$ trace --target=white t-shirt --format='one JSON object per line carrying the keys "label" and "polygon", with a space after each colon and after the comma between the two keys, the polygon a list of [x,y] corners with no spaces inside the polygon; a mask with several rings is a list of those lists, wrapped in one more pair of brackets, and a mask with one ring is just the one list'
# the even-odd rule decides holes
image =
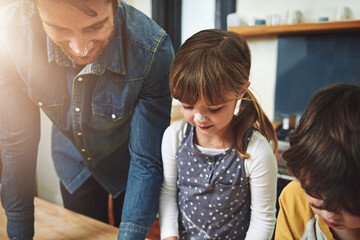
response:
{"label": "white t-shirt", "polygon": [[[249,178],[251,197],[251,212],[249,229],[247,230],[246,240],[258,240],[271,239],[273,233],[276,220],[275,216],[276,210],[275,206],[276,200],[277,165],[275,156],[271,147],[266,138],[257,131],[255,131],[252,136],[247,149],[247,153],[250,154],[250,158],[245,160],[245,168],[248,179]],[[162,153],[164,173],[164,178],[160,198],[160,219],[161,239],[173,236],[179,237],[178,228],[177,185],[176,187],[177,173],[177,164],[175,155],[185,132],[187,123],[185,120],[179,120],[168,127],[164,133],[162,143]],[[227,150],[209,149],[200,147],[199,151],[209,154],[216,154]]]}

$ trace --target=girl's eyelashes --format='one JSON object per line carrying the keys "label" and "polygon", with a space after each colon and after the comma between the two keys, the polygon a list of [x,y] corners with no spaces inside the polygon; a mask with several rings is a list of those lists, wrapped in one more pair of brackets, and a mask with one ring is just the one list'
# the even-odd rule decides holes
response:
{"label": "girl's eyelashes", "polygon": [[209,109],[209,111],[213,113],[217,112],[223,108],[224,107],[218,107],[220,108],[213,109]]}
{"label": "girl's eyelashes", "polygon": [[[209,108],[208,110],[212,113],[216,113],[217,112],[223,108],[223,106],[221,107],[217,107],[219,108],[213,109]],[[191,106],[187,106],[183,105],[181,106],[186,110],[192,110],[193,108],[193,106],[189,105]]]}
{"label": "girl's eyelashes", "polygon": [[193,109],[193,106],[186,106],[182,105],[183,108],[187,110],[189,110]]}

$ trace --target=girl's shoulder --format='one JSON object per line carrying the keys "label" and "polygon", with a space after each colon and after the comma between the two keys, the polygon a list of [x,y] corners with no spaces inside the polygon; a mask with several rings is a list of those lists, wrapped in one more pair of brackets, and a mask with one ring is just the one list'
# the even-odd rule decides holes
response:
{"label": "girl's shoulder", "polygon": [[276,165],[276,160],[274,152],[273,154],[273,149],[271,145],[268,141],[259,131],[255,131],[252,136],[249,143],[247,150],[247,153],[250,154],[250,158],[246,161],[249,166],[256,167],[262,166],[264,167],[268,167],[274,165]]}
{"label": "girl's shoulder", "polygon": [[181,141],[182,138],[186,131],[187,125],[187,121],[183,119],[182,119],[172,123],[165,131],[164,134],[164,140],[167,139],[174,139],[174,138],[179,141]]}
{"label": "girl's shoulder", "polygon": [[181,119],[179,120],[174,122],[170,125],[167,127],[166,131],[175,132],[185,132],[187,124],[187,121],[185,119]]}
{"label": "girl's shoulder", "polygon": [[257,151],[264,148],[268,151],[269,149],[272,153],[273,152],[272,147],[268,140],[258,131],[254,131],[250,140],[248,147],[248,151]]}

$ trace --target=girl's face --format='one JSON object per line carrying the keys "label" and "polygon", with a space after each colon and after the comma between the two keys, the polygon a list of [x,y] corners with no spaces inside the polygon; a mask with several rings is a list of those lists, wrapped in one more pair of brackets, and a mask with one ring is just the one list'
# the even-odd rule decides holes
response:
{"label": "girl's face", "polygon": [[355,216],[348,212],[343,210],[340,212],[332,212],[321,208],[322,204],[322,200],[320,199],[315,198],[307,194],[306,195],[307,199],[314,213],[321,217],[326,224],[330,227],[336,231],[337,230],[342,230],[359,231],[360,229],[360,216]]}
{"label": "girl's face", "polygon": [[247,82],[242,88],[239,93],[229,91],[227,98],[232,100],[215,105],[208,105],[204,99],[198,99],[196,103],[193,105],[181,102],[181,110],[186,121],[195,126],[196,138],[197,144],[204,147],[219,148],[218,146],[229,147],[233,144],[233,140],[232,136],[233,132],[230,127],[231,121],[234,116],[234,111],[238,100],[242,98],[248,89],[250,82]]}
{"label": "girl's face", "polygon": [[236,100],[234,100],[217,105],[213,105],[209,106],[204,100],[198,100],[195,105],[190,105],[185,103],[181,103],[182,108],[182,112],[186,120],[191,124],[205,132],[208,132],[226,128],[230,123],[234,113],[236,102]]}
{"label": "girl's face", "polygon": [[235,99],[221,104],[208,106],[206,101],[199,99],[194,106],[186,103],[181,103],[181,109],[185,120],[191,124],[196,127],[196,134],[198,138],[204,136],[210,137],[214,137],[218,139],[227,138],[230,133],[231,135],[230,123],[233,117],[237,99]]}

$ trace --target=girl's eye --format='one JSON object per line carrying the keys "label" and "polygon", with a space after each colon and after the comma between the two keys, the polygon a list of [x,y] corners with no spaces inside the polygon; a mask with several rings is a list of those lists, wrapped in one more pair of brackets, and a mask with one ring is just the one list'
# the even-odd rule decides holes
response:
{"label": "girl's eye", "polygon": [[217,112],[223,108],[221,107],[220,107],[216,109],[209,109],[209,111],[213,113]]}
{"label": "girl's eye", "polygon": [[183,104],[183,108],[187,110],[190,110],[194,108],[191,106],[184,106]]}

